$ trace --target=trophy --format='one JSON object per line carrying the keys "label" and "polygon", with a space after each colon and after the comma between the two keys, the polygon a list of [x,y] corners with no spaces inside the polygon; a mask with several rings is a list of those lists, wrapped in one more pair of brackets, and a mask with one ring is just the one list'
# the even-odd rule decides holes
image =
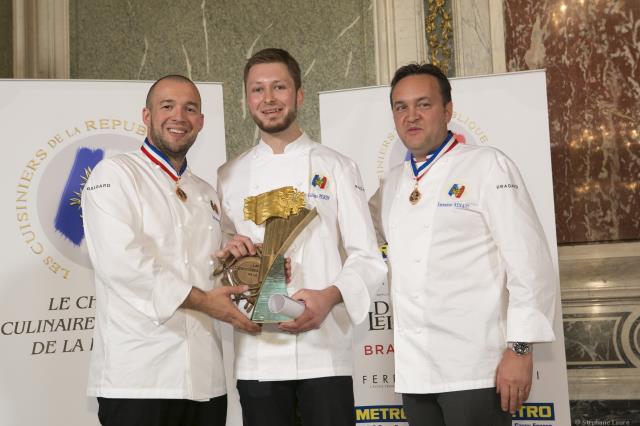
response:
{"label": "trophy", "polygon": [[251,320],[258,323],[269,323],[287,321],[290,317],[269,310],[269,300],[272,295],[287,295],[284,268],[284,254],[296,238],[317,214],[317,210],[305,208],[305,194],[291,186],[287,186],[254,196],[246,197],[244,205],[244,219],[252,221],[258,225],[265,224],[265,231],[262,245],[257,250],[257,254],[236,259],[231,255],[222,260],[222,264],[215,269],[214,276],[222,274],[222,285],[248,285],[249,291],[235,297],[235,302],[246,300],[245,309],[251,316]]}

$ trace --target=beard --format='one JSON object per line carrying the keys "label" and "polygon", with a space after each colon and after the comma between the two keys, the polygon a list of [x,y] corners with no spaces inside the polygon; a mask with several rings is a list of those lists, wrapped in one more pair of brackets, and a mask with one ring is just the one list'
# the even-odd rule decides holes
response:
{"label": "beard", "polygon": [[264,121],[259,119],[257,116],[252,114],[252,118],[260,130],[268,134],[274,134],[279,133],[289,128],[294,121],[296,120],[297,116],[297,107],[289,111],[286,116],[283,117],[282,121],[274,123],[268,123]]}
{"label": "beard", "polygon": [[166,139],[162,137],[162,133],[157,131],[152,125],[150,128],[150,134],[153,145],[170,158],[181,158],[185,157],[187,153],[190,148],[194,143],[196,139],[197,135],[192,135],[187,138],[185,143],[177,147],[173,147]]}

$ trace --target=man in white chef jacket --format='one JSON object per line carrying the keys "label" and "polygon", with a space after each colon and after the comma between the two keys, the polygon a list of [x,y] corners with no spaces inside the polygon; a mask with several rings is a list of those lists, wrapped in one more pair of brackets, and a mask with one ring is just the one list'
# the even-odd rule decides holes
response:
{"label": "man in white chef jacket", "polygon": [[255,251],[252,243],[262,243],[265,228],[243,218],[244,198],[286,186],[292,186],[306,194],[306,207],[317,209],[318,213],[286,253],[291,260],[291,281],[287,289],[292,297],[305,303],[305,310],[297,319],[276,325],[264,324],[260,334],[254,336],[239,332],[235,333],[235,370],[245,426],[294,426],[297,406],[303,425],[352,426],[355,422],[352,371],[352,325],[362,322],[366,318],[373,294],[385,277],[386,267],[379,253],[360,173],[352,160],[311,140],[300,128],[296,117],[303,100],[299,64],[285,50],[269,48],[256,53],[246,63],[244,75],[247,106],[260,131],[260,140],[256,146],[220,168],[218,176],[218,189],[222,202],[223,232],[236,236],[225,247],[236,256]]}
{"label": "man in white chef jacket", "polygon": [[496,148],[461,144],[447,128],[452,115],[451,87],[445,75],[432,64],[411,64],[398,69],[391,83],[391,105],[397,133],[411,154],[410,159],[389,171],[371,202],[373,214],[383,241],[387,242],[394,318],[396,392],[402,393],[404,406],[410,425],[487,426],[511,425],[511,415],[527,399],[532,383],[533,343],[554,341],[552,326],[557,280],[543,232],[519,171],[513,162]]}
{"label": "man in white chef jacket", "polygon": [[171,75],[160,79],[150,88],[142,115],[149,134],[139,150],[105,159],[96,166],[84,188],[82,196],[83,219],[88,251],[94,268],[97,302],[95,334],[88,383],[88,395],[98,397],[100,423],[106,426],[208,426],[225,424],[227,403],[219,326],[211,317],[232,323],[238,328],[255,333],[260,329],[245,317],[230,299],[231,294],[241,292],[247,288],[213,288],[211,255],[220,248],[221,241],[219,200],[214,189],[190,171],[185,157],[203,126],[200,95],[195,85],[185,76]]}

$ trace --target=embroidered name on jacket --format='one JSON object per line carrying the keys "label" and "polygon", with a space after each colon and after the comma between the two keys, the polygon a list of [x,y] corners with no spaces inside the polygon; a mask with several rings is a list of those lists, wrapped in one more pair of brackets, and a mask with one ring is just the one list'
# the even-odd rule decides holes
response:
{"label": "embroidered name on jacket", "polygon": [[496,185],[496,189],[518,189],[518,185],[516,184],[512,184],[508,183],[510,184],[500,184]]}
{"label": "embroidered name on jacket", "polygon": [[464,209],[468,209],[470,208],[470,204],[466,202],[442,202],[438,201],[437,206],[437,207],[442,208],[447,208]]}
{"label": "embroidered name on jacket", "polygon": [[308,193],[307,196],[309,198],[319,199],[324,200],[329,200],[331,196],[324,194]]}
{"label": "embroidered name on jacket", "polygon": [[84,188],[84,190],[89,191],[102,188],[109,188],[111,184],[107,183],[105,184],[98,184]]}

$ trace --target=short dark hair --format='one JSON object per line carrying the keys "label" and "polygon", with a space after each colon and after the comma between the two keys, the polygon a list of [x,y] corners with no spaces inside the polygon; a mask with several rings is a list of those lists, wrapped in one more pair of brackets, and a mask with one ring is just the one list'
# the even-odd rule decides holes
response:
{"label": "short dark hair", "polygon": [[392,95],[394,89],[400,80],[411,75],[431,75],[437,79],[442,97],[445,105],[451,102],[451,85],[446,75],[442,72],[440,68],[435,65],[427,63],[418,64],[417,62],[413,64],[409,64],[401,67],[395,72],[391,82],[390,100],[393,107]]}
{"label": "short dark hair", "polygon": [[171,74],[160,78],[153,83],[149,90],[147,94],[146,101],[146,107],[149,108],[151,107],[151,99],[153,92],[158,84],[162,81],[167,80],[179,81],[191,84],[196,90],[199,95],[197,88],[191,79],[182,75],[176,74]]}
{"label": "short dark hair", "polygon": [[244,84],[246,89],[247,78],[250,70],[254,65],[268,63],[281,63],[285,65],[294,82],[294,84],[296,91],[301,88],[301,71],[298,62],[286,50],[277,48],[266,48],[252,55],[248,60],[244,68]]}

